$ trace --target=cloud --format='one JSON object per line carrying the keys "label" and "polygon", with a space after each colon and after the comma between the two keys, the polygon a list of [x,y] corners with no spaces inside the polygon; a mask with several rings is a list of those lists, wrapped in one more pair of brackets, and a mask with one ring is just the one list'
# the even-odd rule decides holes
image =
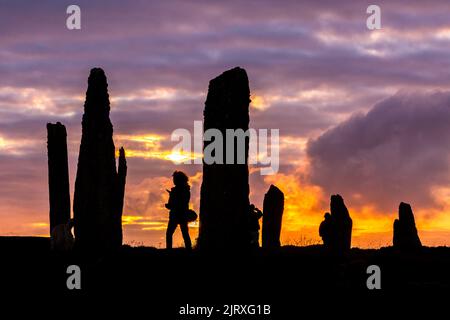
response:
{"label": "cloud", "polygon": [[432,194],[433,188],[450,185],[450,125],[450,92],[400,92],[378,103],[366,114],[356,114],[346,121],[329,130],[316,139],[309,140],[307,152],[311,165],[310,177],[312,182],[322,187],[328,194],[340,192],[351,205],[372,205],[386,212],[393,212],[400,201],[410,202],[419,207],[429,207],[437,204]]}
{"label": "cloud", "polygon": [[[271,0],[251,1],[146,1],[130,0],[126,6],[119,0],[98,1],[78,0],[82,13],[82,30],[70,31],[65,28],[66,8],[72,2],[51,0],[10,2],[0,0],[0,28],[3,32],[0,56],[0,176],[4,179],[0,186],[2,233],[29,228],[30,224],[46,222],[48,214],[48,197],[46,189],[46,123],[60,121],[68,127],[69,163],[72,189],[74,183],[81,131],[81,119],[89,69],[98,65],[107,72],[116,147],[123,145],[129,151],[127,189],[128,209],[130,214],[160,221],[167,213],[157,208],[165,199],[144,197],[148,193],[160,194],[161,190],[145,191],[165,177],[169,177],[175,166],[157,155],[171,151],[170,133],[177,128],[192,129],[194,120],[201,120],[209,80],[231,67],[240,66],[247,69],[254,104],[251,108],[251,126],[257,128],[279,128],[281,166],[278,178],[287,186],[296,185],[286,178],[297,179],[296,170],[300,167],[304,173],[307,140],[317,137],[355,112],[365,112],[378,101],[402,88],[450,90],[450,75],[448,14],[450,7],[448,0],[421,1],[381,1],[383,30],[370,33],[365,26],[367,4],[348,0],[339,1],[326,0],[313,2],[286,0],[282,6]],[[251,174],[252,200],[260,205],[268,185],[259,174]],[[128,224],[124,232],[127,239],[141,239],[152,233],[156,239],[164,235],[155,230],[143,230],[140,224]],[[427,186],[445,184],[435,171],[417,165],[406,173],[417,171],[424,180],[426,171],[432,175],[423,184]],[[327,166],[332,166],[321,146],[325,135],[316,141],[317,156]],[[383,154],[395,159],[392,149],[382,144],[384,152],[369,149],[367,157]],[[313,167],[313,176],[319,185],[330,186],[330,182]],[[192,177],[202,170],[200,165],[183,167]],[[153,145],[140,138],[153,136],[161,138]],[[9,212],[20,213],[21,219],[9,219]],[[382,193],[364,186],[367,195]],[[303,179],[297,188],[308,188],[307,180]],[[22,201],[21,190],[33,195]],[[424,191],[422,203],[431,202]],[[295,210],[291,210],[290,217],[295,220]],[[443,160],[434,165],[444,166]],[[396,171],[386,166],[388,172]]]}

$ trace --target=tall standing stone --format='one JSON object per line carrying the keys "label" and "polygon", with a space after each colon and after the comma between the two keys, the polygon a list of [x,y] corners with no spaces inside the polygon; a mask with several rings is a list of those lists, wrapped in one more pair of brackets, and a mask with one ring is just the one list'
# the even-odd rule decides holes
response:
{"label": "tall standing stone", "polygon": [[70,216],[70,200],[69,177],[68,163],[67,140],[67,134],[65,126],[58,122],[56,124],[48,123],[47,128],[48,167],[49,194],[50,210],[50,234],[55,226],[68,223]]}
{"label": "tall standing stone", "polygon": [[[204,131],[211,129],[216,129],[221,132],[224,139],[222,154],[224,163],[206,164],[204,158],[203,171],[203,180],[201,188],[200,213],[200,227],[198,245],[200,249],[236,249],[248,246],[248,222],[249,202],[248,139],[245,139],[244,148],[238,152],[244,151],[244,164],[236,164],[237,156],[242,156],[242,154],[237,155],[237,139],[226,139],[226,129],[241,129],[247,132],[249,125],[249,114],[250,92],[247,74],[244,69],[237,67],[223,73],[214,79],[210,81],[208,93],[204,111]],[[234,154],[235,164],[224,164],[227,157],[226,144],[235,141]],[[204,152],[208,146],[212,141],[204,141]]]}
{"label": "tall standing stone", "polygon": [[399,206],[399,219],[395,219],[393,227],[394,228],[393,243],[394,247],[401,249],[414,249],[419,248],[422,246],[417,230],[415,223],[414,215],[410,204],[405,203],[401,202]]}
{"label": "tall standing stone", "polygon": [[262,246],[265,248],[273,248],[280,247],[280,238],[282,223],[282,219],[284,208],[284,194],[280,189],[273,185],[271,185],[268,191],[265,195],[263,205],[263,216],[262,239]]}
{"label": "tall standing stone", "polygon": [[109,117],[110,109],[107,80],[104,71],[99,68],[94,68],[90,72],[82,122],[82,134],[75,187],[74,204],[75,234],[76,244],[80,249],[90,251],[102,251],[116,248],[122,243],[117,240],[122,238],[118,233],[118,222],[118,217],[121,217],[121,211],[120,202],[117,198],[120,193],[122,186],[119,182],[115,161],[115,147],[113,141],[113,128]]}

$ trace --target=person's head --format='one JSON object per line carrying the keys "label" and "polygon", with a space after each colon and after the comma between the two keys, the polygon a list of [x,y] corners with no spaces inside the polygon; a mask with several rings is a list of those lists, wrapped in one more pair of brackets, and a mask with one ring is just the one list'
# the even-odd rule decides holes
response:
{"label": "person's head", "polygon": [[172,176],[173,176],[173,182],[175,186],[180,186],[187,185],[188,183],[188,178],[186,174],[184,172],[180,171],[175,171]]}
{"label": "person's head", "polygon": [[249,205],[250,210],[253,210],[251,211],[255,210],[255,205],[254,204],[250,204],[250,207]]}
{"label": "person's head", "polygon": [[326,212],[324,216],[324,217],[326,220],[331,218],[331,214],[328,212]]}

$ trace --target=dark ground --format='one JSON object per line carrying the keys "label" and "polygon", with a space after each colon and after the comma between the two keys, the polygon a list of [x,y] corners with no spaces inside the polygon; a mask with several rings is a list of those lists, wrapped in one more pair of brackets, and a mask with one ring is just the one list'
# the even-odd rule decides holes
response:
{"label": "dark ground", "polygon": [[[326,301],[337,303],[351,296],[370,305],[397,304],[400,295],[426,296],[436,294],[450,298],[450,247],[426,248],[416,252],[401,253],[391,248],[372,250],[353,249],[346,257],[332,257],[319,246],[299,247],[283,247],[278,250],[268,251],[260,250],[244,255],[229,254],[211,255],[177,249],[169,251],[145,247],[132,248],[125,246],[117,253],[95,259],[86,259],[73,253],[69,255],[49,251],[49,239],[34,237],[0,237],[0,247],[2,259],[1,267],[3,278],[1,287],[4,292],[13,292],[29,296],[47,297],[56,295],[92,300],[102,297],[112,296],[123,303],[144,301],[153,314],[166,314],[155,319],[207,319],[200,317],[181,317],[176,314],[181,306],[189,305],[256,304],[271,304],[273,317],[250,317],[254,319],[298,319],[292,316],[309,307],[314,308]],[[82,290],[69,291],[66,286],[66,267],[72,264],[81,266]],[[366,268],[373,263],[381,268],[381,290],[368,290],[366,286]],[[242,319],[237,316],[225,317],[219,319]],[[325,303],[324,312],[329,304]]]}

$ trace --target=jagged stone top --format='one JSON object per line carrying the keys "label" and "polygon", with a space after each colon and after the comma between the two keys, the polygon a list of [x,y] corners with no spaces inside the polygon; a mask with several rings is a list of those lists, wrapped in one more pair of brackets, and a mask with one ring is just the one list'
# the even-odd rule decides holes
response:
{"label": "jagged stone top", "polygon": [[[231,91],[236,94],[236,97],[240,98],[244,98],[244,102],[250,103],[250,89],[248,83],[248,78],[247,73],[244,68],[236,67],[234,68],[223,72],[220,76],[216,77],[209,82],[209,87],[208,96],[206,100],[206,104],[212,98],[211,93]],[[247,97],[248,101],[245,101]]]}
{"label": "jagged stone top", "polygon": [[222,81],[230,80],[236,78],[240,78],[247,81],[248,84],[248,79],[247,75],[246,70],[238,66],[236,67],[228,70],[223,72],[223,73],[210,81],[210,84],[215,82]]}
{"label": "jagged stone top", "polygon": [[56,132],[61,133],[65,133],[63,134],[67,135],[66,128],[61,122],[56,122],[58,123],[47,123],[47,129],[49,134]]}
{"label": "jagged stone top", "polygon": [[271,184],[268,191],[267,190],[267,194],[271,194],[279,196],[283,196],[284,198],[284,193],[277,187],[275,185]]}
{"label": "jagged stone top", "polygon": [[399,206],[399,220],[409,225],[415,226],[415,220],[414,215],[412,211],[411,205],[407,203],[403,202],[401,202]]}
{"label": "jagged stone top", "polygon": [[126,160],[125,150],[123,146],[121,148],[120,146],[119,153],[119,163],[121,163],[121,164],[126,166],[127,163]]}
{"label": "jagged stone top", "polygon": [[217,102],[217,98],[223,98],[223,94],[224,95],[232,94],[228,96],[227,102],[230,102],[232,98],[241,102],[246,103],[250,103],[250,93],[248,77],[245,69],[238,67],[234,68],[226,71],[217,77],[211,80],[209,84],[209,89],[206,104],[213,106]]}
{"label": "jagged stone top", "polygon": [[104,71],[100,68],[92,68],[88,80],[88,86],[86,94],[86,99],[84,107],[86,114],[105,115],[109,116],[110,106],[108,90],[108,85],[106,76]]}
{"label": "jagged stone top", "polygon": [[247,128],[249,121],[249,115],[248,117],[250,98],[250,91],[248,77],[246,71],[242,68],[236,67],[226,71],[209,82],[208,94],[205,103],[204,115],[205,117],[205,127],[224,128]]}
{"label": "jagged stone top", "polygon": [[351,219],[347,208],[345,205],[344,200],[342,196],[338,194],[331,196],[331,204],[330,202],[331,215],[332,215],[339,219]]}
{"label": "jagged stone top", "polygon": [[121,148],[120,146],[119,153],[119,157],[121,158],[125,158],[125,151],[123,145]]}

